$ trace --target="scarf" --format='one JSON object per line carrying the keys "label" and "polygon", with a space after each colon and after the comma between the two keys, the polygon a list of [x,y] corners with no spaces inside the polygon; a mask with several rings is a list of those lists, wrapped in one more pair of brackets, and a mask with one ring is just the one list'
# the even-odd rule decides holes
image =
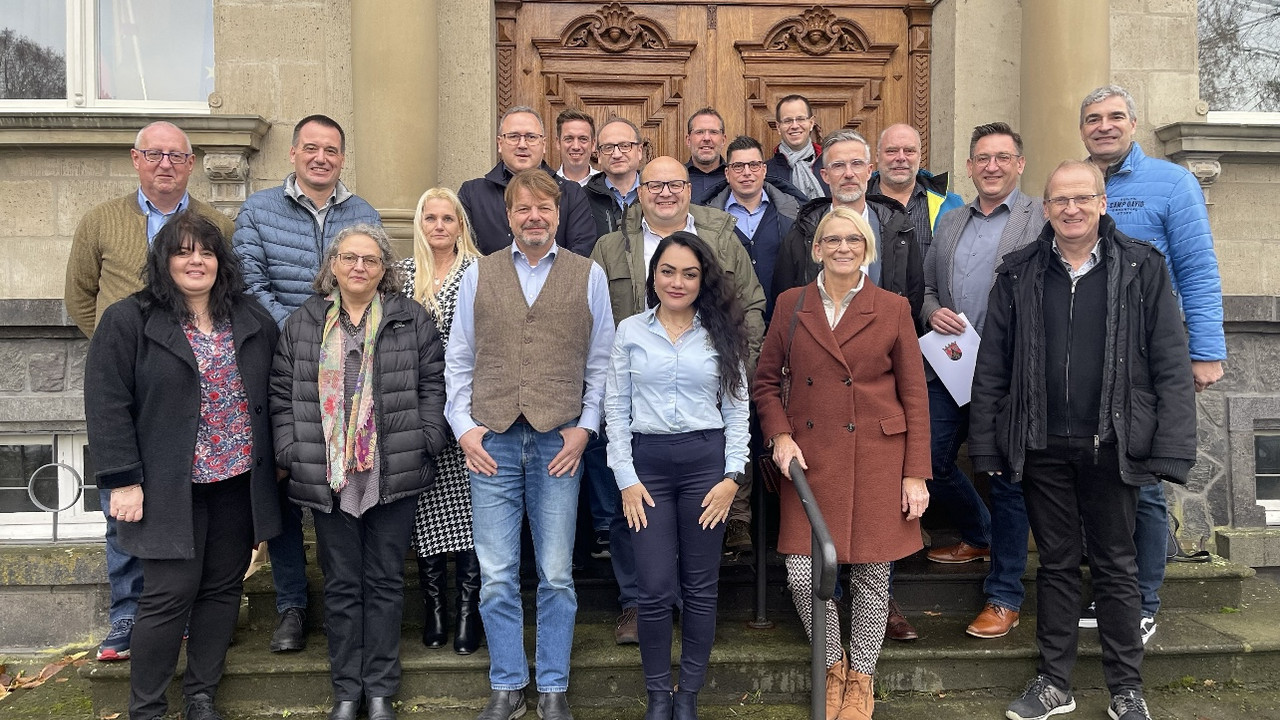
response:
{"label": "scarf", "polygon": [[811,200],[824,196],[824,192],[813,171],[812,165],[817,156],[812,144],[808,142],[798,150],[793,150],[784,142],[779,144],[779,150],[784,156],[791,168],[791,182]]}
{"label": "scarf", "polygon": [[346,486],[348,473],[372,470],[378,439],[374,416],[373,359],[375,342],[383,311],[380,297],[375,295],[367,311],[359,373],[351,400],[352,408],[348,420],[344,423],[345,395],[345,372],[344,331],[340,328],[341,296],[336,289],[329,297],[332,303],[326,312],[322,333],[319,358],[318,383],[322,429],[325,440],[329,484],[334,492],[340,492]]}

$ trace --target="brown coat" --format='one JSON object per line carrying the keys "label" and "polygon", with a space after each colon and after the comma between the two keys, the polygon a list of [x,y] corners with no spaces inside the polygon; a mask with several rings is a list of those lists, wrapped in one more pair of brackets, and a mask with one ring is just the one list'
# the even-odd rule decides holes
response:
{"label": "brown coat", "polygon": [[[780,396],[781,373],[792,316],[801,288],[790,289],[780,296],[763,348],[753,388],[764,438],[791,432],[808,465],[807,477],[833,537],[840,563],[893,562],[922,548],[919,521],[907,521],[901,508],[902,478],[931,476],[928,400],[922,360],[907,299],[873,286],[868,280],[833,329],[829,326],[816,282],[808,284],[791,347],[792,380],[789,407],[783,409]],[[780,492],[781,524],[778,551],[785,554],[810,555],[810,527],[793,485],[787,481]]]}

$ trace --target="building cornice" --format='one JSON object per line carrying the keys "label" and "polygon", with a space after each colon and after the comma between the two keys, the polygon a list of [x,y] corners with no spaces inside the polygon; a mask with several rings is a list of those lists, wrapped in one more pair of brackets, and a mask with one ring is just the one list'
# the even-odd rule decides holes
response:
{"label": "building cornice", "polygon": [[1203,186],[1211,185],[1220,175],[1222,161],[1241,163],[1280,163],[1280,125],[1227,123],[1181,122],[1162,126],[1154,133],[1162,143],[1165,154],[1171,161],[1184,165],[1198,178]]}

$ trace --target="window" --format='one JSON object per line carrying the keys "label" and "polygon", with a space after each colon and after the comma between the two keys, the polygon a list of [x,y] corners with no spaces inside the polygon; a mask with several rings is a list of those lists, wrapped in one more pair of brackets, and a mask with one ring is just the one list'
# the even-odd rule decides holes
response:
{"label": "window", "polygon": [[214,88],[212,0],[0,0],[0,109],[11,110],[183,111],[208,110],[207,98]]}
{"label": "window", "polygon": [[1209,121],[1280,123],[1280,0],[1198,0],[1198,27],[1200,78],[1200,97],[1209,103]]}
{"label": "window", "polygon": [[1255,462],[1256,496],[1259,505],[1265,508],[1268,525],[1280,525],[1280,431],[1261,431],[1255,435]]}
{"label": "window", "polygon": [[[104,536],[105,524],[87,448],[86,436],[82,434],[54,435],[0,435],[0,540],[42,541],[100,539]],[[65,508],[55,515],[40,507]],[[35,480],[29,484],[38,504],[32,500],[27,487],[34,474]],[[81,478],[85,478],[83,492],[77,496]]]}

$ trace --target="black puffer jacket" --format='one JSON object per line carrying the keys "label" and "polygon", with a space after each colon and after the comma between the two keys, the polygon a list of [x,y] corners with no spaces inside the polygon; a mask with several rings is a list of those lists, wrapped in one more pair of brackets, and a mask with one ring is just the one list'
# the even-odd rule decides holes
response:
{"label": "black puffer jacket", "polygon": [[601,237],[620,229],[624,212],[615,200],[613,193],[606,184],[606,176],[604,172],[594,174],[582,188],[588,199],[596,228],[597,237]]}
{"label": "black puffer jacket", "polygon": [[[395,292],[383,297],[384,312],[375,347],[375,414],[378,433],[381,471],[379,501],[383,504],[422,492],[435,484],[435,456],[447,443],[447,425],[443,414],[445,399],[443,347],[436,327],[422,306]],[[329,302],[324,296],[314,295],[285,321],[272,368],[270,401],[277,465],[290,470],[289,495],[293,502],[326,513],[334,508],[334,496],[328,484],[325,442],[322,429],[318,385],[318,368],[322,329]]]}
{"label": "black puffer jacket", "polygon": [[[923,261],[919,245],[915,241],[913,224],[900,203],[885,195],[867,195],[867,203],[876,214],[880,224],[881,278],[880,287],[907,298],[914,316],[918,318],[923,305],[924,295]],[[780,248],[775,266],[772,287],[773,301],[786,290],[807,285],[815,280],[822,266],[812,260],[812,245],[818,224],[831,208],[833,202],[828,198],[817,198],[802,206]]]}
{"label": "black puffer jacket", "polygon": [[[1098,440],[1117,443],[1121,475],[1126,484],[1143,485],[1165,480],[1184,484],[1197,453],[1195,394],[1185,327],[1162,255],[1154,247],[1119,233],[1108,215],[1101,216],[1099,229],[1106,258],[1108,304]],[[1047,447],[1045,357],[1042,301],[1046,265],[1058,261],[1052,250],[1053,230],[1048,223],[1036,242],[1004,256],[992,290],[973,383],[970,416],[969,454],[978,472],[1009,472],[1013,481],[1021,481],[1026,452]]]}

